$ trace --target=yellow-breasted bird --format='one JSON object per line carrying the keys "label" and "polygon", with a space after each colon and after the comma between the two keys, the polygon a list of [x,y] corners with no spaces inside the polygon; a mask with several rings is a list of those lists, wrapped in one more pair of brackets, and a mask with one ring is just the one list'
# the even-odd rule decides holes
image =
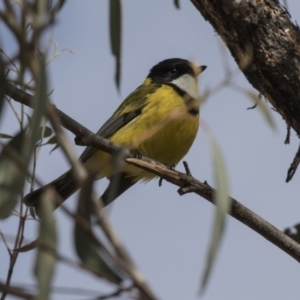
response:
{"label": "yellow-breasted bird", "polygon": [[[145,81],[122,102],[115,112],[104,124],[99,130],[97,134],[116,143],[138,152],[145,156],[161,162],[169,166],[176,165],[188,152],[196,136],[199,125],[199,111],[200,101],[198,97],[198,75],[205,70],[207,66],[196,66],[188,60],[172,58],[160,62],[151,69]],[[102,196],[103,205],[107,205],[133,185],[140,180],[151,180],[155,175],[125,163],[113,168],[112,159],[109,154],[93,148],[87,147],[79,158],[89,171],[97,172],[97,179],[107,177],[111,182]],[[40,188],[25,196],[24,203],[37,209],[39,205],[42,191],[52,185],[64,201],[79,189],[71,169],[45,186]]]}

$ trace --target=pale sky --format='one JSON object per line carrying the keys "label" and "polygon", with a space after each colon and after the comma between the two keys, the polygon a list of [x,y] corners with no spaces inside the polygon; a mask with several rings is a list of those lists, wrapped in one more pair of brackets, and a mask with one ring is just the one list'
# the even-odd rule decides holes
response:
{"label": "pale sky", "polygon": [[[123,61],[121,91],[117,92],[114,83],[115,60],[110,53],[108,30],[108,1],[87,1],[73,0],[67,2],[60,15],[53,37],[60,49],[69,48],[74,54],[65,51],[51,63],[49,70],[51,86],[54,90],[51,98],[57,107],[88,128],[96,132],[128,94],[142,83],[150,68],[158,62],[167,58],[178,57],[192,60],[209,67],[200,77],[200,90],[213,89],[224,77],[224,59],[235,70],[235,63],[215,32],[189,1],[181,1],[181,9],[176,11],[172,1],[123,1]],[[299,170],[290,184],[285,183],[286,172],[298,147],[298,139],[293,131],[290,145],[285,145],[286,126],[280,115],[271,111],[278,129],[274,132],[267,124],[259,110],[245,110],[253,103],[245,96],[229,89],[224,89],[207,100],[201,109],[201,125],[205,124],[206,132],[201,129],[186,159],[190,165],[193,176],[214,186],[213,168],[207,136],[207,130],[216,137],[225,158],[230,184],[230,195],[281,230],[300,222]],[[111,221],[159,299],[178,300],[198,299],[199,283],[204,267],[214,213],[214,206],[193,193],[179,197],[176,187],[165,182],[159,189],[158,180],[146,184],[137,184],[116,200],[109,208]],[[241,223],[228,216],[227,228],[218,258],[206,291],[202,298],[206,300],[227,299],[251,300],[256,299],[298,299],[300,295],[299,281],[300,277],[299,264],[285,253]],[[86,288],[100,292],[107,291],[107,287],[100,285],[97,279],[90,275],[59,264],[56,270],[54,286]],[[47,146],[41,152],[37,169],[38,177],[46,183],[60,175],[69,168],[60,149],[49,155],[52,146]],[[56,213],[61,253],[73,259],[77,259],[73,249],[73,224],[59,209]],[[20,255],[13,275],[12,284],[34,284],[33,269],[34,252]],[[1,122],[1,132],[15,133],[18,126],[7,108],[5,120]],[[1,259],[0,280],[4,282],[8,267],[8,257],[4,245],[0,242],[0,255]],[[2,232],[9,236],[16,233],[17,218],[13,217],[0,223]],[[300,22],[300,1],[288,0],[292,20]],[[26,227],[25,238],[30,241],[36,238],[36,223],[30,220]],[[233,81],[246,89],[254,91],[241,73]],[[54,294],[52,299],[91,299],[84,296]],[[0,39],[8,50],[12,47],[10,39],[2,31]],[[107,184],[106,179],[96,184],[100,196]],[[75,208],[77,193],[66,202],[69,208]],[[184,171],[181,162],[176,169]],[[76,151],[80,154],[83,148],[77,146]],[[68,134],[71,142],[74,136]]]}

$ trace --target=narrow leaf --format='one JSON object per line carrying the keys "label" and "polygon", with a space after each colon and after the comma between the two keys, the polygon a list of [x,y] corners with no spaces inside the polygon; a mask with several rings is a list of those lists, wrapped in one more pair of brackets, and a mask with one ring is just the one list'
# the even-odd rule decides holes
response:
{"label": "narrow leaf", "polygon": [[53,154],[51,153],[60,147],[60,145],[58,144],[56,144],[51,150],[49,153],[49,154]]}
{"label": "narrow leaf", "polygon": [[7,82],[6,80],[4,64],[2,60],[1,49],[0,50],[0,80],[1,84],[0,85],[0,117],[1,115],[1,114],[4,102],[5,95],[5,91]]}
{"label": "narrow leaf", "polygon": [[91,179],[81,190],[78,206],[77,214],[86,220],[88,223],[90,235],[87,232],[79,222],[76,222],[74,231],[75,239],[75,245],[76,251],[78,255],[82,262],[97,273],[102,277],[114,283],[120,284],[121,278],[110,268],[101,254],[101,250],[94,240],[92,236],[91,220],[92,208],[92,204],[93,182]]}
{"label": "narrow leaf", "polygon": [[62,8],[66,2],[66,0],[58,0],[56,4],[51,13],[54,17]]}
{"label": "narrow leaf", "polygon": [[56,135],[55,135],[53,136],[49,139],[48,140],[48,141],[40,145],[41,146],[49,145],[54,144],[56,145],[51,149],[50,154],[58,148],[61,146],[58,144],[58,140]]}
{"label": "narrow leaf", "polygon": [[56,135],[52,136],[49,140],[48,138],[48,141],[41,145],[47,145],[50,144],[48,145],[53,144],[57,144],[58,142],[57,136]]}
{"label": "narrow leaf", "polygon": [[4,146],[1,154],[0,155],[0,219],[9,217],[17,202],[18,196],[21,193],[26,173],[25,170],[21,171],[22,168],[17,163],[9,154],[9,153],[13,154],[14,153],[20,157],[22,147],[24,139],[24,131],[21,131],[14,137],[10,140],[8,144]]}
{"label": "narrow leaf", "polygon": [[12,136],[4,133],[0,133],[0,138],[3,138],[8,139],[9,137],[9,139],[14,137]]}
{"label": "narrow leaf", "polygon": [[54,209],[55,194],[52,189],[48,189],[43,193],[39,210],[40,216],[41,218],[39,230],[39,236],[37,241],[38,247],[38,251],[36,259],[35,268],[35,275],[37,280],[38,290],[38,294],[35,298],[35,300],[40,300],[49,299],[49,296],[52,279],[54,272],[56,260],[57,234],[56,233],[55,221],[52,213]]}
{"label": "narrow leaf", "polygon": [[[40,126],[41,121],[44,115],[46,106],[47,98],[47,80],[45,68],[45,60],[41,53],[41,56],[40,61],[41,61],[40,65],[40,69],[39,80],[37,83],[36,92],[33,99],[34,105],[34,111],[31,117],[30,122],[30,134],[27,142],[26,143],[26,147],[23,155],[25,161],[29,161],[32,153],[37,141],[41,138],[43,130]],[[49,127],[44,131],[53,131]]]}
{"label": "narrow leaf", "polygon": [[[16,205],[18,197],[22,190],[27,171],[27,169],[32,153],[36,143],[39,138],[40,128],[40,123],[45,110],[45,105],[47,98],[47,83],[45,69],[44,59],[41,59],[39,82],[36,83],[37,85],[36,93],[34,97],[34,112],[32,117],[30,120],[30,134],[25,140],[25,132],[23,131],[19,132],[4,148],[0,156],[0,218],[7,218]],[[16,155],[12,159],[12,154]]]}
{"label": "narrow leaf", "polygon": [[30,251],[34,249],[38,246],[38,240],[39,239],[35,240],[25,245],[18,248],[13,249],[13,251],[18,252],[26,252]]}
{"label": "narrow leaf", "polygon": [[270,110],[264,101],[262,101],[261,96],[262,95],[258,96],[254,93],[250,91],[245,91],[245,93],[254,104],[256,108],[256,105],[263,115],[264,118],[273,130],[276,130],[276,126],[275,122],[273,118]]}
{"label": "narrow leaf", "polygon": [[110,5],[110,35],[111,51],[113,55],[114,55],[116,60],[115,81],[116,85],[118,89],[120,88],[121,60],[121,38],[122,34],[121,30],[122,30],[121,1],[119,0],[111,0],[109,1]]}
{"label": "narrow leaf", "polygon": [[47,9],[48,1],[46,0],[39,0],[37,3],[37,11],[36,20],[35,20],[38,26],[39,25],[41,27],[45,25],[47,21],[47,13],[48,7]]}
{"label": "narrow leaf", "polygon": [[216,204],[216,208],[211,239],[210,242],[206,259],[206,265],[202,276],[200,292],[203,293],[207,284],[213,268],[220,245],[224,232],[226,217],[230,209],[231,205],[230,199],[228,196],[228,174],[227,176],[224,160],[221,152],[215,140],[210,135],[210,142],[213,161],[216,188],[216,192],[214,196],[214,203]]}

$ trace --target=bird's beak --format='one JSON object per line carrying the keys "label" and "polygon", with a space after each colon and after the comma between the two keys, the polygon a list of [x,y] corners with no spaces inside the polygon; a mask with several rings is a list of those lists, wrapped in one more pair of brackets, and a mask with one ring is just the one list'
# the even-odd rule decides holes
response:
{"label": "bird's beak", "polygon": [[195,75],[197,76],[201,74],[207,67],[208,66],[203,65],[201,66],[195,67]]}

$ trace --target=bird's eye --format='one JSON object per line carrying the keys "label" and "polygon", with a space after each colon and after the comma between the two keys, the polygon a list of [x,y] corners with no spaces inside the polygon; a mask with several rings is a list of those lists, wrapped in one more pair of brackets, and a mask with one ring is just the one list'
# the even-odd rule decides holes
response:
{"label": "bird's eye", "polygon": [[176,68],[172,68],[168,70],[168,75],[173,76],[177,74],[178,73],[178,69]]}

